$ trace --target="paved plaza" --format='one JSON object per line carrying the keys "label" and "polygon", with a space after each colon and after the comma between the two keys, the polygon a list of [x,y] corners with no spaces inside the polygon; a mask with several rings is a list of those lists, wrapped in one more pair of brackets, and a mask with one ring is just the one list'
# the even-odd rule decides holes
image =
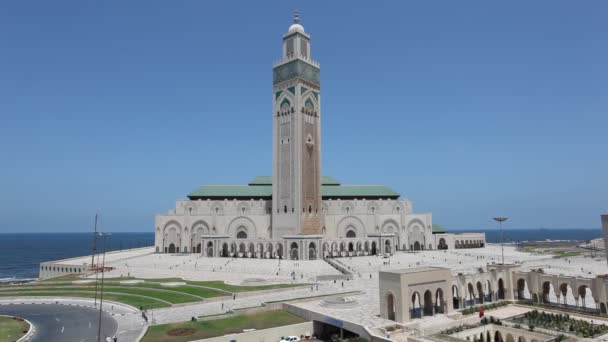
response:
{"label": "paved plaza", "polygon": [[[270,259],[264,260],[240,258],[209,258],[194,254],[156,254],[149,248],[111,254],[105,262],[114,269],[106,274],[108,278],[126,276],[148,279],[169,278],[181,278],[194,281],[217,280],[241,286],[251,279],[262,279],[267,283],[315,283],[314,289],[307,288],[222,301],[214,301],[175,308],[154,309],[154,320],[158,323],[174,322],[187,320],[194,316],[201,316],[220,313],[233,309],[256,306],[271,300],[283,300],[353,291],[362,293],[348,296],[359,302],[355,308],[335,309],[320,306],[320,300],[297,303],[301,307],[366,326],[376,326],[391,323],[379,317],[378,288],[378,271],[429,266],[438,266],[450,268],[453,274],[470,274],[487,265],[501,262],[501,245],[489,244],[486,248],[436,251],[400,252],[388,258],[373,256],[332,259],[353,273],[354,279],[347,281],[318,281],[317,276],[340,275],[339,271],[323,260],[302,261]],[[543,268],[545,273],[586,277],[608,273],[605,259],[580,256],[566,258],[555,258],[551,255],[536,255],[518,251],[511,245],[506,245],[504,249],[505,263],[519,264],[522,270]],[[568,303],[574,304],[574,298],[568,298]],[[87,258],[83,257],[77,262],[85,262]],[[588,301],[587,305],[591,307],[594,301]]]}

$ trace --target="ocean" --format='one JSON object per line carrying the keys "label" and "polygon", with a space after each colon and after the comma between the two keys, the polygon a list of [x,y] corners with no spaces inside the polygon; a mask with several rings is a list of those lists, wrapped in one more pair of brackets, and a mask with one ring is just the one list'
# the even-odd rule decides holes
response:
{"label": "ocean", "polygon": [[[39,264],[42,262],[76,257],[91,254],[93,233],[9,233],[0,235],[0,279],[7,278],[29,279],[38,277]],[[108,251],[150,246],[154,245],[154,233],[114,233],[106,239],[106,246]],[[101,239],[98,239],[98,251],[101,247]]]}
{"label": "ocean", "polygon": [[[29,279],[38,277],[39,264],[43,262],[87,255],[91,255],[92,233],[9,233],[0,235],[0,279],[6,278]],[[554,240],[589,240],[601,237],[603,232],[599,229],[504,229],[504,242]],[[154,235],[150,233],[112,233],[107,242],[107,251],[119,250],[153,245]],[[487,242],[500,242],[500,230],[464,230],[449,230],[454,233],[469,231],[485,232]]]}

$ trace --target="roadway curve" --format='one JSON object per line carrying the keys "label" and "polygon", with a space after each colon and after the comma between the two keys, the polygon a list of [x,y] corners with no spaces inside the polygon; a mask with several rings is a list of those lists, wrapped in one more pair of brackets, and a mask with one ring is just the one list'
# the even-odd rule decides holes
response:
{"label": "roadway curve", "polygon": [[[97,341],[99,311],[92,308],[65,305],[49,304],[15,304],[13,305],[0,305],[0,314],[15,316],[24,318],[28,320],[34,325],[35,331],[34,337],[29,341],[36,342],[92,342]],[[109,315],[103,311],[102,320],[102,341],[107,336],[113,336],[117,331],[117,322]]]}

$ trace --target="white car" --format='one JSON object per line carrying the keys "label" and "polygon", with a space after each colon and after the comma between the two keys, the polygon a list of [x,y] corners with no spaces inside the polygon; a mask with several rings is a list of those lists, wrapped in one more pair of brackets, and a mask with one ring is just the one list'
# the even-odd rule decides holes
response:
{"label": "white car", "polygon": [[300,338],[297,336],[289,336],[284,338],[279,342],[301,342]]}

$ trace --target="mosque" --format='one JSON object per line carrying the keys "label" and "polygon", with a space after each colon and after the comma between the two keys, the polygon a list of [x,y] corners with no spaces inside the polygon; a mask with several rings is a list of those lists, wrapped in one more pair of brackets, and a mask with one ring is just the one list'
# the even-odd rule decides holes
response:
{"label": "mosque", "polygon": [[273,145],[273,176],[259,176],[242,185],[204,185],[188,194],[188,199],[177,201],[176,208],[165,214],[157,215],[155,221],[155,248],[157,253],[197,253],[209,257],[278,258],[296,260],[311,260],[330,257],[376,255],[391,255],[397,251],[413,251],[431,249],[475,248],[485,246],[485,233],[451,234],[432,224],[432,213],[415,213],[411,201],[403,198],[391,188],[383,185],[344,185],[332,177],[321,176],[321,110],[320,65],[311,58],[311,37],[304,29],[296,12],[293,23],[283,37],[282,58],[273,66]]}

